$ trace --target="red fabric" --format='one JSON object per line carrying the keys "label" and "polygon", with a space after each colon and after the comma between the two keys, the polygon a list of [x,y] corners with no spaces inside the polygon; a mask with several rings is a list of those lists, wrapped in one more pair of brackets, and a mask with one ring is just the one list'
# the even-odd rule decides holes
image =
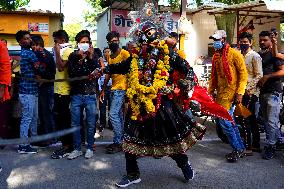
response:
{"label": "red fabric", "polygon": [[[229,48],[230,48],[229,44],[225,44],[225,48],[224,46],[222,53],[222,57],[223,71],[229,83],[232,81],[232,77],[229,66],[228,60],[227,60]],[[216,54],[213,55],[212,64],[211,77],[212,83],[212,87],[216,88],[217,86],[217,82],[216,77],[217,79],[216,72],[216,63],[217,59]]]}
{"label": "red fabric", "polygon": [[206,114],[207,114],[221,118],[231,121],[233,121],[232,117],[226,109],[214,101],[212,97],[208,94],[207,89],[204,88],[200,86],[195,86],[194,89],[193,96],[192,94],[191,100],[195,100],[199,102],[201,106],[201,111]]}
{"label": "red fabric", "polygon": [[9,56],[7,47],[6,46],[1,40],[0,42],[0,84],[5,85],[4,92],[3,101],[10,99],[10,95],[8,90],[8,86],[12,85],[11,84],[11,65]]}

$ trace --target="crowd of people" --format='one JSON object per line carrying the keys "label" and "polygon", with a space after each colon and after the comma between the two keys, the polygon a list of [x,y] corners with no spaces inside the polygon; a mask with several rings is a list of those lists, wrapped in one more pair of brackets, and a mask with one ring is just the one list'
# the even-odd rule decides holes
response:
{"label": "crowd of people", "polygon": [[[178,102],[183,109],[187,98],[182,98],[188,95],[170,88],[164,89],[163,93],[151,92],[162,90],[158,87],[145,93],[146,89],[139,85],[140,80],[144,86],[159,86],[163,82],[176,86],[189,92],[183,85],[189,86],[188,81],[196,85],[197,81],[191,68],[185,60],[185,53],[177,49],[178,35],[173,32],[157,45],[157,50],[152,46],[157,38],[158,27],[150,23],[145,23],[138,42],[129,42],[124,50],[120,46],[119,33],[112,31],[105,36],[109,46],[101,50],[93,47],[89,31],[85,30],[80,31],[75,37],[76,49],[69,44],[69,37],[65,30],[58,30],[53,33],[54,43],[53,54],[44,48],[44,42],[41,36],[31,36],[30,32],[21,30],[16,33],[16,39],[21,47],[19,95],[22,113],[20,125],[20,139],[26,139],[41,134],[46,134],[75,127],[80,128],[85,124],[87,145],[84,158],[91,159],[94,154],[94,137],[97,128],[100,133],[107,127],[113,130],[114,135],[112,144],[106,147],[106,152],[112,154],[122,151],[125,152],[127,174],[116,186],[124,187],[141,181],[137,158],[141,156],[153,156],[157,158],[168,155],[174,160],[181,169],[186,180],[193,179],[194,173],[185,151],[198,139],[202,137],[205,131],[204,127],[197,124],[188,108],[183,112],[173,102],[176,97],[170,97],[170,93],[179,94],[183,102]],[[232,117],[239,111],[246,122],[246,137],[242,138],[238,128],[234,122],[223,118],[218,118],[218,122],[226,135],[233,150],[225,156],[229,162],[237,162],[240,157],[253,155],[254,152],[261,152],[260,135],[257,119],[261,114],[266,133],[265,146],[262,155],[264,159],[272,159],[275,155],[276,150],[284,147],[281,138],[281,130],[279,126],[279,116],[283,90],[282,81],[284,74],[284,58],[277,48],[277,34],[269,31],[262,31],[259,35],[259,46],[261,50],[257,53],[252,47],[252,34],[245,32],[238,36],[239,49],[231,48],[226,41],[227,36],[225,30],[217,30],[211,37],[215,51],[212,60],[212,69],[208,92],[218,104],[227,110]],[[82,146],[85,142],[84,136],[85,130],[78,129],[71,134],[35,144],[46,146],[61,140],[62,146],[51,154],[51,158],[58,159],[66,157],[71,160],[83,155]],[[10,99],[9,88],[11,84],[11,66],[7,48],[4,42],[0,41],[0,95],[1,103]],[[39,149],[28,143],[21,143],[18,148],[18,153],[37,153]],[[156,65],[161,67],[161,72],[150,73]],[[250,111],[249,115],[242,114],[244,107]],[[143,45],[147,45],[148,50],[143,51]],[[151,107],[153,98],[156,104]],[[136,83],[136,72],[138,84]]]}

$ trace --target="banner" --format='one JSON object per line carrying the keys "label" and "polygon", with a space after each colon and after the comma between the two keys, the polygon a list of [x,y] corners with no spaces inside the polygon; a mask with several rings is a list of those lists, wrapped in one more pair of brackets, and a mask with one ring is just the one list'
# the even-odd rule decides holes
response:
{"label": "banner", "polygon": [[28,31],[33,32],[37,32],[48,33],[49,31],[49,24],[47,23],[28,23]]}
{"label": "banner", "polygon": [[[111,16],[111,31],[117,31],[120,35],[122,37],[127,37],[127,34],[131,27],[132,27],[133,23],[131,19],[128,16],[129,11],[125,10],[120,10],[112,9]],[[172,15],[172,19],[166,21],[165,24],[165,28],[170,31],[174,31],[177,32],[178,25],[179,13],[173,13]]]}

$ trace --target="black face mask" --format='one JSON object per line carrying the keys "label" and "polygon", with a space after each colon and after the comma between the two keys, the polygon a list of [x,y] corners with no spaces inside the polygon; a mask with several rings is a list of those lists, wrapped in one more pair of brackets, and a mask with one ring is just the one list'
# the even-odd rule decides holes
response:
{"label": "black face mask", "polygon": [[119,44],[117,43],[110,43],[109,46],[110,50],[114,53],[119,49]]}
{"label": "black face mask", "polygon": [[240,44],[240,49],[242,52],[246,52],[247,50],[247,48],[248,50],[250,46],[248,45],[250,44]]}

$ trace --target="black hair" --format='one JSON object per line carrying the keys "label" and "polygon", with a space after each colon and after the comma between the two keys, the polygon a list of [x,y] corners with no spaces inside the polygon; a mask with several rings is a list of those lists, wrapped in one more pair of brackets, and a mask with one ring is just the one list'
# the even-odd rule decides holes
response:
{"label": "black hair", "polygon": [[99,58],[103,56],[101,50],[98,48],[94,48],[94,56],[95,60],[97,58]]}
{"label": "black hair", "polygon": [[54,32],[53,31],[53,36],[54,38],[58,38],[62,39],[62,38],[66,41],[64,42],[69,42],[69,37],[66,31],[64,30],[59,30]]}
{"label": "black hair", "polygon": [[21,42],[20,41],[25,35],[30,34],[30,32],[25,30],[19,30],[15,35],[17,42]]}
{"label": "black hair", "polygon": [[239,41],[241,39],[247,38],[251,44],[253,38],[252,34],[251,34],[247,32],[243,32],[239,35],[238,39],[239,37]]}
{"label": "black hair", "polygon": [[1,39],[1,41],[5,42],[7,45],[7,40],[5,39]]}
{"label": "black hair", "polygon": [[111,49],[109,47],[105,47],[103,50],[103,52],[107,49]]}
{"label": "black hair", "polygon": [[108,42],[112,40],[110,39],[116,38],[114,37],[119,38],[120,36],[120,34],[119,33],[115,31],[113,31],[109,32],[106,36],[106,39]]}
{"label": "black hair", "polygon": [[31,37],[32,38],[32,42],[36,45],[38,45],[42,47],[44,47],[44,42],[43,38],[39,35],[36,35]]}
{"label": "black hair", "polygon": [[265,37],[266,36],[270,37],[271,32],[267,31],[261,31],[259,34],[259,36]]}
{"label": "black hair", "polygon": [[179,37],[177,32],[172,32],[168,35],[171,37],[175,38],[177,41]]}
{"label": "black hair", "polygon": [[75,37],[75,40],[78,44],[82,38],[87,37],[88,37],[89,41],[91,41],[90,34],[91,33],[87,30],[83,30],[79,32]]}

